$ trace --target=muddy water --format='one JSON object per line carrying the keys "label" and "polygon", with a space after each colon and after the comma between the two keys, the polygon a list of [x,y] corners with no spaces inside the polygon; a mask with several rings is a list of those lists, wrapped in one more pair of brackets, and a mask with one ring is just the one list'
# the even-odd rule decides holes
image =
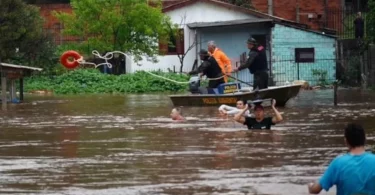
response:
{"label": "muddy water", "polygon": [[[184,108],[184,114],[189,120],[185,123],[172,123],[168,116],[172,106],[168,98],[162,95],[96,96],[74,97],[55,97],[29,96],[26,103],[21,105],[10,105],[8,113],[1,113],[0,120],[0,193],[5,194],[173,194],[265,194],[269,195],[308,194],[306,184],[311,181],[318,179],[331,159],[345,151],[342,129],[346,122],[354,120],[361,122],[368,132],[369,144],[375,144],[375,112],[374,95],[352,90],[340,90],[339,107],[332,107],[332,91],[304,91],[296,98],[288,103],[287,107],[279,110],[284,114],[285,122],[276,126],[273,131],[257,132],[244,131],[245,127],[229,120],[218,118],[216,108]],[[327,193],[321,194],[335,194],[335,187]]]}

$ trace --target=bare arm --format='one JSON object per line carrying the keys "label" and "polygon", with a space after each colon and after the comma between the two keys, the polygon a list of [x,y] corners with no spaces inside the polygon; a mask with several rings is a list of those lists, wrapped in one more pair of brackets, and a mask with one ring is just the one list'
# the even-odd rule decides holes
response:
{"label": "bare arm", "polygon": [[248,110],[248,105],[246,104],[245,108],[238,113],[234,116],[234,120],[239,123],[244,124],[246,120],[244,116],[243,117],[244,113]]}
{"label": "bare arm", "polygon": [[316,183],[311,183],[308,185],[308,189],[310,194],[319,194],[322,190],[322,188],[318,182],[314,182]]}
{"label": "bare arm", "polygon": [[276,102],[277,101],[273,99],[272,106],[273,112],[274,110],[275,116],[272,118],[272,122],[276,124],[277,123],[281,122],[283,119],[282,115],[281,115],[277,109],[275,108]]}
{"label": "bare arm", "polygon": [[250,67],[253,62],[255,58],[258,54],[259,53],[255,52],[251,51],[247,60],[244,64],[241,64],[238,68],[238,70],[242,70]]}

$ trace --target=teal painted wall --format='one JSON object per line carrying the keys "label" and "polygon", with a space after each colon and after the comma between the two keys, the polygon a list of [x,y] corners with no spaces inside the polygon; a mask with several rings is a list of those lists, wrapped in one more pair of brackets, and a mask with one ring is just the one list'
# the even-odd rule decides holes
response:
{"label": "teal painted wall", "polygon": [[336,64],[335,55],[336,50],[335,46],[336,40],[335,38],[312,32],[305,31],[294,28],[276,24],[272,31],[272,38],[271,42],[272,48],[272,71],[276,85],[284,85],[286,81],[293,82],[294,80],[298,80],[297,65],[295,62],[295,48],[315,48],[315,63],[299,63],[299,80],[304,80],[308,81],[310,85],[318,85],[318,77],[312,74],[312,70],[314,69],[327,72],[326,80],[330,83],[336,79]]}

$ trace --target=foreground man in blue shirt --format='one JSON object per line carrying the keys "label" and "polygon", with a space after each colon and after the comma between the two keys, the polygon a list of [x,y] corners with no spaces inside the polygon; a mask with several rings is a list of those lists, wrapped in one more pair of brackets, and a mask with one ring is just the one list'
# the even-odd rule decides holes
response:
{"label": "foreground man in blue shirt", "polygon": [[337,157],[332,161],[323,175],[317,183],[310,183],[308,186],[309,192],[313,194],[319,194],[323,188],[326,192],[335,184],[337,188],[337,195],[375,195],[375,155],[365,151],[365,142],[366,138],[364,129],[359,124],[349,124],[345,130],[345,141],[349,149],[348,153]]}

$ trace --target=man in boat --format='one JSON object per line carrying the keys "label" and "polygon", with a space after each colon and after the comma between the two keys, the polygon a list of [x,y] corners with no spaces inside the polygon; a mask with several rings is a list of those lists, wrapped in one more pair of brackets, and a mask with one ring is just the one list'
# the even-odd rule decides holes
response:
{"label": "man in boat", "polygon": [[359,195],[371,195],[375,194],[375,155],[370,152],[365,152],[365,145],[366,137],[365,132],[361,125],[352,123],[347,125],[344,132],[345,142],[349,150],[349,152],[338,156],[333,160],[330,163],[327,169],[317,183],[311,183],[307,186],[310,194],[319,194],[323,188],[326,192],[334,185],[336,185],[336,194]]}
{"label": "man in boat", "polygon": [[[219,107],[219,112],[224,115],[234,115],[240,112],[245,108],[245,101],[243,100],[238,100],[236,103],[236,107],[234,107],[228,106],[224,104]],[[247,109],[243,116],[250,116],[250,112]]]}
{"label": "man in boat", "polygon": [[[203,49],[199,52],[200,58],[203,62],[202,63],[197,69],[192,71],[188,73],[189,75],[198,74],[199,74],[200,78],[201,76],[205,75],[210,79],[208,84],[208,88],[216,88],[221,84],[225,83],[221,69],[219,65],[215,59],[211,56],[209,54],[206,50]],[[200,87],[199,92],[204,94],[207,93],[207,89],[204,89]]]}
{"label": "man in boat", "polygon": [[250,72],[250,73],[254,75],[253,88],[253,90],[259,89],[263,89],[268,88],[268,81],[269,77],[268,72],[268,66],[266,52],[264,47],[258,44],[256,40],[253,38],[249,38],[247,41],[247,46],[250,51],[249,52],[247,61],[243,64],[241,64],[238,68],[234,68],[233,72],[241,71],[242,70],[248,68]]}
{"label": "man in boat", "polygon": [[248,129],[271,129],[271,126],[276,124],[282,121],[284,119],[275,107],[276,103],[276,100],[272,100],[272,108],[276,116],[272,117],[265,117],[264,114],[264,109],[262,105],[255,105],[254,109],[254,113],[255,117],[244,117],[243,115],[248,109],[248,104],[245,105],[245,109],[242,110],[242,111],[235,115],[234,120],[242,124],[247,125]]}
{"label": "man in boat", "polygon": [[182,112],[181,108],[173,108],[170,115],[172,119],[172,120],[179,121],[183,121],[185,120],[183,116],[182,117]]}
{"label": "man in boat", "polygon": [[[215,42],[213,41],[209,41],[208,44],[208,50],[211,56],[213,56],[219,65],[221,69],[223,74],[226,75],[230,75],[231,70],[232,72],[231,62],[229,58],[227,56],[221,49],[217,48]],[[225,83],[229,82],[228,81],[228,77],[226,76],[224,78]]]}

